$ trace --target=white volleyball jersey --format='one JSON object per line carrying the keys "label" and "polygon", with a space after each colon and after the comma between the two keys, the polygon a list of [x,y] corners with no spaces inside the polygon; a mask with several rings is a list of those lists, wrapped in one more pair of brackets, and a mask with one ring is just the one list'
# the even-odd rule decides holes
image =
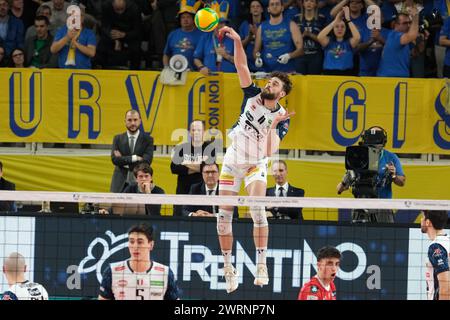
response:
{"label": "white volleyball jersey", "polygon": [[[272,111],[264,106],[264,102],[260,95],[261,89],[254,84],[247,88],[243,88],[244,94],[244,102],[245,106],[241,114],[237,123],[233,128],[229,135],[232,140],[232,146],[238,153],[242,159],[237,159],[247,162],[254,162],[265,158],[266,154],[267,138],[269,134],[272,123],[275,117],[279,114],[285,114],[286,110],[280,105]],[[276,129],[281,141],[287,133],[289,126],[289,119],[279,123]]]}
{"label": "white volleyball jersey", "polygon": [[153,261],[150,269],[145,272],[134,272],[130,266],[129,260],[119,262],[110,264],[109,268],[104,273],[102,283],[100,289],[100,295],[106,299],[125,300],[149,300],[178,299],[178,289],[176,286],[173,274],[168,267]]}
{"label": "white volleyball jersey", "polygon": [[439,296],[439,282],[437,276],[440,273],[449,271],[450,239],[448,235],[438,235],[431,243],[428,249],[427,257],[425,262],[426,268],[426,272],[427,296],[428,300],[438,300]]}
{"label": "white volleyball jersey", "polygon": [[28,281],[28,280],[22,283],[17,283],[9,287],[8,291],[4,292],[2,296],[2,300],[48,300],[48,294],[46,290],[42,285],[37,283],[32,282]]}

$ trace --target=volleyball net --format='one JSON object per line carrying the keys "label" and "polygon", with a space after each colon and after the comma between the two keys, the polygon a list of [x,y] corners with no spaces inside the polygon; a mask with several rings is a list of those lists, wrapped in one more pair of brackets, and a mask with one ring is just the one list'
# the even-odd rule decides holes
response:
{"label": "volleyball net", "polygon": [[[150,259],[171,267],[182,293],[181,298],[189,300],[216,299],[245,300],[295,300],[301,287],[317,272],[317,251],[324,246],[334,246],[342,252],[341,268],[335,281],[338,299],[426,299],[425,264],[429,242],[417,223],[421,210],[450,210],[450,201],[406,199],[385,200],[375,199],[302,198],[197,196],[185,195],[156,195],[128,194],[0,191],[0,201],[14,201],[18,207],[25,203],[41,206],[46,203],[72,203],[83,209],[88,204],[94,210],[75,210],[72,214],[18,211],[0,214],[0,262],[12,252],[20,252],[25,258],[28,265],[26,277],[44,285],[52,299],[76,299],[97,297],[104,270],[112,263],[130,258],[127,232],[131,226],[144,222],[153,226],[155,245]],[[231,294],[226,294],[222,258],[217,235],[215,217],[174,216],[137,214],[125,208],[146,206],[160,206],[170,211],[173,206],[216,206],[225,205],[238,207],[241,218],[233,220],[234,245],[233,250],[233,263],[239,272],[239,288]],[[256,255],[253,240],[253,224],[251,219],[242,216],[249,206],[263,206],[267,208],[302,208],[303,220],[268,218],[270,231],[267,258],[270,281],[268,285],[261,288],[253,285],[256,268]],[[352,219],[357,211],[377,215],[390,210],[394,213],[394,223],[375,222]],[[120,213],[112,210],[113,214],[92,214],[105,207],[126,209]],[[2,275],[0,291],[7,290],[6,277]],[[414,217],[409,223],[405,223],[400,216]],[[335,212],[349,213],[337,218]]]}

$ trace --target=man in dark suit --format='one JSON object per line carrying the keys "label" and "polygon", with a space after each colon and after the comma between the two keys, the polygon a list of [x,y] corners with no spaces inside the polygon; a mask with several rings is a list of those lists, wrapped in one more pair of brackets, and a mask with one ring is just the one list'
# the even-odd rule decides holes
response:
{"label": "man in dark suit", "polygon": [[134,167],[139,163],[144,162],[150,165],[153,157],[153,137],[146,133],[140,131],[141,119],[139,113],[135,110],[130,110],[126,112],[125,121],[127,132],[114,136],[111,155],[112,161],[115,167],[111,183],[110,192],[119,193],[128,185],[134,182],[135,178],[133,172]]}
{"label": "man in dark suit", "polygon": [[[0,162],[0,190],[15,190],[15,184],[11,182],[8,181],[2,177],[3,175],[3,165],[1,161]],[[12,201],[0,201],[0,212],[7,211],[16,211],[15,203]]]}
{"label": "man in dark suit", "polygon": [[[203,162],[200,166],[203,182],[192,185],[190,189],[189,194],[196,195],[219,195],[218,191],[219,189],[219,168],[217,163],[208,164]],[[215,215],[218,211],[218,206],[193,206],[187,205],[183,207],[183,216],[206,217],[215,217]],[[234,210],[234,218],[238,218],[238,212],[236,207]]]}
{"label": "man in dark suit", "polygon": [[[304,197],[305,192],[303,189],[294,187],[288,183],[287,178],[288,171],[286,162],[282,160],[279,160],[272,163],[272,173],[274,177],[276,183],[275,187],[268,188],[266,192],[266,196],[287,197]],[[302,208],[290,208],[286,207],[278,208],[267,208],[267,210],[271,212],[274,218],[283,219],[298,219],[301,221],[303,220],[302,213]]]}

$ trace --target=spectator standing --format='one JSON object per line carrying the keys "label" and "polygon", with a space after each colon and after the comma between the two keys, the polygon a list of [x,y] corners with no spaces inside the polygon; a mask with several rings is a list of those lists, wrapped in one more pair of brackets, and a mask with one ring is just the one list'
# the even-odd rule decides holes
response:
{"label": "spectator standing", "polygon": [[295,22],[283,18],[283,6],[281,0],[269,0],[269,6],[268,10],[270,15],[270,19],[265,21],[259,26],[256,37],[253,55],[257,67],[263,67],[266,72],[276,71],[295,72],[295,59],[303,54],[303,39],[299,29]]}
{"label": "spectator standing", "polygon": [[[66,25],[58,29],[50,49],[52,54],[58,54],[58,64],[59,68],[78,69],[91,69],[92,64],[91,59],[96,55],[96,36],[92,30],[84,27],[84,11],[81,10],[81,30],[69,30]],[[67,63],[69,52],[69,50],[75,50],[75,65]]]}
{"label": "spectator standing", "polygon": [[255,67],[255,60],[253,54],[257,30],[260,25],[264,19],[263,15],[264,9],[262,2],[259,0],[251,0],[250,3],[249,14],[248,19],[242,22],[239,28],[239,34],[242,40],[242,43],[245,49],[247,58],[248,65],[251,72],[263,71],[262,69]]}
{"label": "spectator standing", "polygon": [[4,46],[6,55],[9,56],[14,48],[22,48],[24,43],[24,26],[22,21],[13,15],[8,12],[9,4],[7,0],[0,0],[0,45]]}
{"label": "spectator standing", "polygon": [[50,1],[45,2],[42,4],[51,8],[52,14],[50,19],[50,23],[55,29],[56,30],[66,25],[67,15],[67,8],[71,5],[67,2],[63,0],[52,0]]}
{"label": "spectator standing", "polygon": [[[54,36],[56,31],[53,25],[50,24],[52,12],[50,7],[46,5],[42,5],[37,9],[36,13],[36,17],[39,16],[46,16],[49,22],[48,29],[51,35]],[[31,24],[26,31],[25,36],[25,40],[33,36],[36,36],[36,29],[34,25],[35,24]]]}
{"label": "spectator standing", "polygon": [[171,56],[178,54],[185,56],[189,63],[189,68],[194,71],[194,52],[203,33],[197,29],[194,22],[194,18],[198,8],[201,4],[201,1],[189,0],[183,0],[180,5],[180,10],[177,15],[180,22],[181,27],[171,32],[168,38],[164,49],[163,62],[164,67],[168,67]]}
{"label": "spectator standing", "polygon": [[294,16],[293,20],[298,26],[303,38],[303,45],[304,55],[299,57],[297,60],[297,66],[296,71],[301,74],[307,75],[309,74],[316,75],[321,74],[323,62],[323,51],[321,46],[316,37],[325,26],[325,18],[318,13],[318,0],[297,0],[297,4],[301,9],[300,13]]}
{"label": "spectator standing", "polygon": [[234,65],[234,49],[233,42],[229,38],[225,37],[220,40],[218,36],[220,30],[229,23],[228,15],[229,7],[228,2],[224,1],[219,6],[214,2],[212,8],[219,14],[219,23],[217,28],[212,32],[203,34],[194,53],[194,62],[199,72],[206,76],[213,72],[221,71],[224,72],[236,72],[236,69]]}
{"label": "spectator standing", "polygon": [[[349,9],[348,7],[344,7],[336,16],[333,22],[332,22],[321,31],[317,37],[318,40],[324,49],[324,54],[323,73],[330,75],[353,75],[353,50],[358,44],[360,40],[360,34],[354,23],[350,20]],[[345,38],[347,25],[351,32],[351,38],[347,39]],[[327,36],[332,30],[333,32],[332,36]]]}
{"label": "spectator standing", "polygon": [[100,38],[96,62],[105,69],[119,66],[129,68],[133,70],[140,70],[141,30],[141,16],[137,5],[131,0],[113,0],[105,3],[102,10],[102,16],[100,32]]}
{"label": "spectator standing", "polygon": [[125,123],[127,130],[126,132],[115,136],[113,140],[111,155],[112,162],[115,166],[114,172],[112,178],[110,190],[111,192],[118,193],[122,192],[126,186],[134,182],[135,178],[133,172],[135,166],[140,162],[145,162],[151,165],[153,157],[153,137],[146,133],[140,131],[141,121],[140,114],[135,110],[128,110],[125,115]]}
{"label": "spectator standing", "polygon": [[394,23],[394,30],[391,31],[387,37],[383,52],[379,67],[377,72],[377,76],[386,77],[410,77],[410,44],[418,38],[418,25],[419,17],[416,8],[410,8],[410,16],[403,14],[399,14]]}
{"label": "spectator standing", "polygon": [[45,16],[38,16],[35,18],[35,22],[34,26],[36,31],[36,35],[26,39],[25,42],[25,65],[30,67],[41,68],[55,68],[58,66],[57,57],[51,53],[50,48],[53,41],[53,37],[49,31],[49,19]]}
{"label": "spectator standing", "polygon": [[[200,172],[200,166],[202,162],[210,164],[215,162],[216,152],[215,154],[214,144],[208,141],[204,141],[204,125],[202,121],[198,120],[193,120],[190,125],[190,141],[177,145],[174,149],[171,164],[171,172],[177,175],[177,183],[176,194],[188,194],[192,185],[203,182],[202,175]],[[181,216],[183,210],[182,206],[174,206],[174,215]]]}

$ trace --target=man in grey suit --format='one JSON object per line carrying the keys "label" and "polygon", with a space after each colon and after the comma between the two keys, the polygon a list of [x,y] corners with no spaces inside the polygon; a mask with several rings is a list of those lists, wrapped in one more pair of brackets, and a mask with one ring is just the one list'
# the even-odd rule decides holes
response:
{"label": "man in grey suit", "polygon": [[126,113],[125,121],[127,132],[115,136],[113,142],[111,157],[113,163],[115,167],[111,183],[110,191],[116,193],[122,192],[126,186],[134,182],[135,178],[133,172],[134,167],[139,163],[144,162],[151,164],[153,156],[153,139],[149,134],[140,131],[141,120],[140,115],[136,110],[128,110]]}

